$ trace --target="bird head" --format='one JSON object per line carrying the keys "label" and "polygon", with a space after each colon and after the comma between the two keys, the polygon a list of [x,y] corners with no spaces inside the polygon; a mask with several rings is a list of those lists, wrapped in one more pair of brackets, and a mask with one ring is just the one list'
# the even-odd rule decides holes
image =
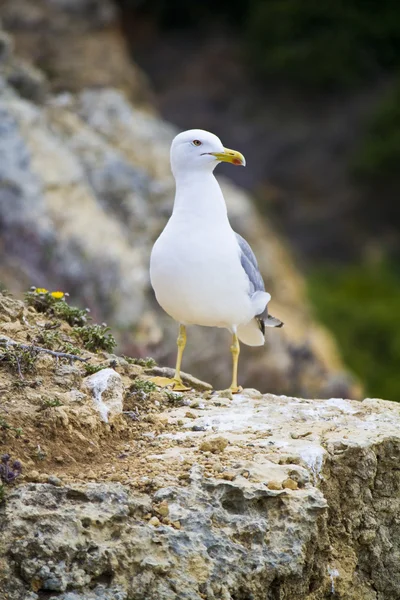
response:
{"label": "bird head", "polygon": [[174,139],[171,146],[171,164],[172,172],[176,175],[181,171],[213,171],[217,164],[221,162],[227,162],[239,166],[245,166],[246,162],[244,156],[239,152],[224,147],[220,139],[215,135],[204,130],[194,129],[179,133]]}

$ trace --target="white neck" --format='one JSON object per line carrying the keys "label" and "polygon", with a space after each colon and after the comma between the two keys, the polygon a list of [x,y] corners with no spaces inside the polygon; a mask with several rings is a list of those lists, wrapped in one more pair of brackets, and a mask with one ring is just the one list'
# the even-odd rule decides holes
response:
{"label": "white neck", "polygon": [[218,182],[212,172],[201,170],[197,170],[192,172],[188,171],[184,173],[175,175],[176,185],[176,192],[173,213],[174,216],[182,215],[188,218],[213,219],[223,219],[227,220],[227,210],[223,194]]}

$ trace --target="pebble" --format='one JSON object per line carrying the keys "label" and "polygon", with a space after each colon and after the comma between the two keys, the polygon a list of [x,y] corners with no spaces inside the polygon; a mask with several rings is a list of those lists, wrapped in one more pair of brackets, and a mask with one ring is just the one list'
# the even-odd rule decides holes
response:
{"label": "pebble", "polygon": [[55,461],[60,464],[62,464],[64,462],[64,458],[61,456],[57,456],[56,458],[55,456]]}
{"label": "pebble", "polygon": [[290,478],[285,479],[282,484],[283,486],[283,488],[294,490],[298,489],[298,483],[294,480]]}
{"label": "pebble", "polygon": [[197,418],[195,414],[189,411],[188,410],[185,414],[185,416],[186,418],[195,419]]}
{"label": "pebble", "polygon": [[63,486],[62,485],[62,480],[57,477],[53,475],[52,475],[48,477],[47,481],[49,484],[59,487]]}
{"label": "pebble", "polygon": [[226,471],[222,473],[222,477],[224,480],[233,481],[236,477],[236,473],[232,471]]}
{"label": "pebble", "polygon": [[227,389],[228,390],[225,390],[218,392],[218,397],[221,398],[225,398],[231,400],[233,400],[233,396],[231,390]]}
{"label": "pebble", "polygon": [[168,502],[164,500],[159,504],[157,508],[157,512],[163,517],[167,517],[169,514],[169,509]]}
{"label": "pebble", "polygon": [[176,529],[181,529],[181,524],[179,520],[172,522],[172,526]]}
{"label": "pebble", "polygon": [[28,475],[28,479],[32,481],[37,481],[39,478],[39,472],[36,470],[32,470]]}
{"label": "pebble", "polygon": [[281,482],[275,481],[269,481],[267,484],[268,489],[273,490],[280,490],[282,489],[282,485]]}
{"label": "pebble", "polygon": [[92,479],[96,479],[96,475],[93,470],[89,470],[86,475],[87,478]]}
{"label": "pebble", "polygon": [[160,521],[157,517],[153,516],[149,521],[149,524],[155,527],[157,527],[161,525]]}
{"label": "pebble", "polygon": [[199,449],[204,452],[220,453],[224,451],[228,444],[228,439],[221,437],[212,439],[206,440],[200,445]]}

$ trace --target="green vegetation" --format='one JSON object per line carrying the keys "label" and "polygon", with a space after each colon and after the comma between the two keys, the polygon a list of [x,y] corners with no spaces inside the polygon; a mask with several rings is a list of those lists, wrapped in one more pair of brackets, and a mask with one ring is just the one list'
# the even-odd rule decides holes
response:
{"label": "green vegetation", "polygon": [[108,367],[106,366],[108,365],[99,364],[101,365],[95,365],[87,363],[86,363],[82,366],[84,366],[86,376],[88,376],[96,373]]}
{"label": "green vegetation", "polygon": [[15,427],[9,424],[4,418],[0,416],[0,431],[12,431],[16,434],[15,435],[17,438],[22,436],[23,432],[22,428],[18,427]]}
{"label": "green vegetation", "polygon": [[86,349],[93,352],[97,352],[99,350],[104,350],[111,353],[116,345],[116,340],[110,332],[110,328],[105,324],[99,325],[98,323],[93,325],[86,325],[82,327],[74,327],[73,333],[83,344]]}
{"label": "green vegetation", "polygon": [[291,83],[321,87],[332,87],[353,85],[369,79],[383,69],[394,69],[400,67],[400,5],[394,0],[384,0],[380,2],[370,2],[326,0],[325,2],[297,0],[271,0],[264,2],[258,0],[250,3],[247,25],[246,42],[251,58],[262,75],[284,78]]}
{"label": "green vegetation", "polygon": [[59,399],[55,398],[51,398],[43,397],[41,400],[41,409],[43,410],[47,408],[56,407],[62,406],[62,402]]}
{"label": "green vegetation", "polygon": [[146,380],[136,379],[132,385],[130,387],[129,391],[132,392],[141,392],[146,393],[146,394],[157,390],[157,388],[155,384],[151,381]]}
{"label": "green vegetation", "polygon": [[400,150],[400,79],[395,84],[379,102],[370,118],[366,132],[353,159],[353,172],[362,182],[366,179],[368,183],[375,183],[387,186],[395,182],[400,183],[399,174]]}
{"label": "green vegetation", "polygon": [[0,347],[0,363],[8,367],[10,371],[17,374],[22,378],[24,373],[30,373],[34,371],[36,362],[39,352],[33,348],[24,348],[14,345],[7,345],[9,346]]}
{"label": "green vegetation", "polygon": [[89,309],[81,309],[69,305],[66,300],[67,294],[59,291],[51,292],[43,288],[38,288],[32,287],[25,295],[25,299],[28,305],[33,307],[38,311],[58,318],[65,321],[72,326],[84,326],[88,319]]}
{"label": "green vegetation", "polygon": [[[34,307],[38,312],[43,312],[50,316],[66,321],[73,329],[73,333],[83,344],[86,349],[93,352],[100,350],[104,350],[108,352],[112,352],[116,345],[116,341],[110,332],[110,328],[105,324],[87,324],[89,309],[81,309],[69,305],[66,300],[67,294],[60,291],[51,292],[43,288],[37,288],[33,287],[25,295],[27,304]],[[45,330],[41,334],[36,343],[41,343],[48,348],[76,355],[80,354],[80,350],[69,342],[65,342],[62,338],[59,332]]]}
{"label": "green vegetation", "polygon": [[170,391],[166,391],[165,394],[169,402],[174,405],[181,406],[184,400],[184,396],[181,394],[176,392]]}
{"label": "green vegetation", "polygon": [[391,265],[362,265],[318,270],[309,276],[309,290],[319,318],[328,326],[337,338],[345,361],[366,386],[367,395],[400,401],[400,379],[399,375],[400,351],[400,271]]}
{"label": "green vegetation", "polygon": [[149,357],[143,358],[137,358],[129,357],[125,355],[122,355],[122,359],[123,357],[129,364],[133,364],[148,368],[152,368],[158,365],[156,362],[153,358]]}

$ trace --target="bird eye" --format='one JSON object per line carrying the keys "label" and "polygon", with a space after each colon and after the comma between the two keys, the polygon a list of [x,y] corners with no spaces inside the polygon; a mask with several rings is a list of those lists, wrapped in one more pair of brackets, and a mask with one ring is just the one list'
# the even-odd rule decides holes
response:
{"label": "bird eye", "polygon": [[196,139],[197,140],[193,140],[193,145],[198,146],[199,146],[203,143],[201,141]]}

